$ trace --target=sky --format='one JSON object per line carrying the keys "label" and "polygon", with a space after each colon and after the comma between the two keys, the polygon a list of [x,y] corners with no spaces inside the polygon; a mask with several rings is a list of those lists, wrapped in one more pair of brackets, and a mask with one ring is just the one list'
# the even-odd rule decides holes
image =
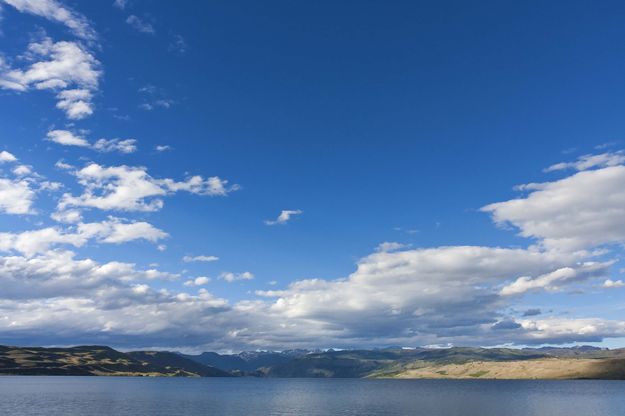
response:
{"label": "sky", "polygon": [[0,344],[23,345],[105,344],[122,349],[153,348],[186,351],[231,351],[297,348],[369,348],[391,346],[524,346],[589,344],[610,347],[625,347],[625,262],[621,261],[625,239],[625,81],[625,5],[621,2],[520,2],[243,1],[211,2],[0,0]]}

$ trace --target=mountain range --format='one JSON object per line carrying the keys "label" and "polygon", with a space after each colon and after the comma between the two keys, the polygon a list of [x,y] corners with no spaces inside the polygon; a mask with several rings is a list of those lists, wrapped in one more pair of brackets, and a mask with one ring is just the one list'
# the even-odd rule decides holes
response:
{"label": "mountain range", "polygon": [[22,347],[0,346],[0,375],[63,375],[220,377],[245,376],[268,377],[289,377],[404,378],[541,379],[625,379],[625,349],[605,349],[586,346],[566,348],[551,347],[515,349],[509,348],[478,348],[458,347],[441,349],[423,348],[408,349],[399,347],[368,350],[288,350],[279,352],[257,351],[234,354],[221,354],[213,352],[191,355],[165,351],[139,351],[121,352],[105,346],[84,346],[61,348]]}

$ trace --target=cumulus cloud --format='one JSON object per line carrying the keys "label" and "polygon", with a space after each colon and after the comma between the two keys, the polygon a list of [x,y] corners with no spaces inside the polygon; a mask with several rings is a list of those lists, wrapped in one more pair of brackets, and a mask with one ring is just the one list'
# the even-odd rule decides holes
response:
{"label": "cumulus cloud", "polygon": [[93,149],[103,152],[109,152],[116,151],[127,154],[135,152],[137,150],[136,143],[136,139],[98,139],[93,145]]}
{"label": "cumulus cloud", "polygon": [[48,297],[65,297],[69,299],[77,295],[97,298],[102,295],[97,290],[113,287],[126,287],[139,281],[159,280],[175,280],[180,276],[152,269],[141,270],[131,263],[115,262],[99,263],[91,259],[75,260],[75,253],[68,251],[49,251],[33,257],[15,256],[0,257],[0,281],[3,287],[2,300],[13,299],[44,299]]}
{"label": "cumulus cloud", "polygon": [[502,225],[511,225],[519,228],[521,237],[534,237],[547,249],[576,250],[625,241],[625,166],[619,165],[580,172],[560,180],[545,183],[525,197],[487,205],[481,210],[491,213],[495,222]]}
{"label": "cumulus cloud", "polygon": [[30,257],[47,251],[54,247],[61,245],[70,245],[76,247],[81,247],[91,240],[103,243],[118,244],[140,239],[156,242],[168,236],[165,232],[146,222],[126,222],[112,216],[108,220],[95,223],[80,223],[65,229],[57,227],[50,227],[18,233],[0,232],[0,251],[14,251]]}
{"label": "cumulus cloud", "polygon": [[497,286],[501,281],[524,272],[528,275],[541,275],[571,261],[571,257],[529,250],[466,246],[452,247],[421,249],[390,252],[380,251],[366,257],[359,262],[356,271],[347,278],[331,281],[319,279],[310,279],[293,282],[286,290],[275,292],[280,296],[271,306],[271,311],[290,319],[301,319],[316,321],[320,327],[337,328],[343,336],[355,338],[360,336],[403,337],[450,335],[460,330],[465,333],[480,331],[481,325],[494,323],[494,317],[502,301],[497,292]]}
{"label": "cumulus cloud", "polygon": [[0,1],[12,6],[21,12],[32,14],[64,25],[72,31],[78,37],[91,41],[96,39],[96,33],[84,16],[74,11],[55,0],[0,0]]}
{"label": "cumulus cloud", "polygon": [[155,150],[159,152],[162,152],[166,151],[171,150],[171,146],[167,145],[157,145],[156,147],[155,145]]}
{"label": "cumulus cloud", "polygon": [[561,343],[582,342],[599,342],[607,337],[620,337],[625,336],[625,321],[608,320],[596,318],[562,319],[561,318],[546,318],[548,319],[534,320],[527,319],[519,321],[523,330],[523,339],[529,344]]}
{"label": "cumulus cloud", "polygon": [[184,256],[182,260],[185,262],[213,262],[219,260],[219,257],[214,256],[200,255],[198,256]]}
{"label": "cumulus cloud", "polygon": [[32,62],[29,66],[23,69],[12,68],[5,62],[0,59],[0,87],[17,91],[26,91],[32,88],[57,91],[57,107],[65,112],[69,119],[81,119],[93,113],[92,95],[97,90],[101,73],[99,68],[100,64],[90,52],[79,43],[67,41],[55,42],[47,37],[40,41],[30,43],[25,56]]}
{"label": "cumulus cloud", "polygon": [[0,178],[0,212],[8,214],[33,214],[34,212],[32,208],[36,195],[29,182],[23,179],[14,179]]}
{"label": "cumulus cloud", "polygon": [[[219,195],[233,190],[220,180],[212,184],[204,178],[181,181],[153,178],[145,168],[124,166],[108,167],[91,164],[81,169],[68,166],[85,190],[81,195],[64,194],[56,219],[66,225],[16,233],[0,233],[0,248],[8,254],[0,257],[0,328],[5,338],[16,342],[36,335],[47,343],[101,342],[121,346],[179,346],[212,349],[236,349],[448,344],[464,345],[531,344],[599,341],[607,337],[625,336],[625,322],[598,318],[563,318],[531,308],[520,314],[525,294],[573,289],[587,285],[620,286],[623,282],[606,279],[613,261],[603,259],[611,254],[611,250],[590,250],[597,245],[623,242],[617,231],[613,236],[588,233],[592,225],[580,226],[580,222],[589,221],[600,228],[611,211],[620,209],[620,165],[600,167],[574,173],[566,178],[536,187],[525,197],[497,203],[485,208],[494,218],[517,226],[523,233],[543,221],[566,225],[566,244],[558,240],[556,225],[526,235],[539,241],[524,248],[473,246],[447,246],[412,249],[398,243],[385,243],[358,261],[353,273],[338,279],[309,278],[293,281],[281,290],[255,291],[257,297],[232,303],[214,296],[201,287],[211,280],[205,276],[185,279],[176,289],[154,289],[149,280],[181,277],[154,269],[140,270],[133,264],[118,262],[100,263],[91,259],[80,259],[62,249],[94,244],[116,244],[141,239],[156,243],[167,235],[149,223],[111,218],[101,222],[84,223],[79,209],[91,207],[107,210],[149,211],[161,208],[163,196],[180,191]],[[600,201],[589,202],[581,197],[572,200],[577,212],[558,199],[583,191]],[[220,279],[231,282],[254,279],[253,273],[222,272]],[[188,256],[183,261],[213,261],[213,255]],[[610,226],[619,229],[617,211]],[[557,205],[559,210],[549,211],[549,203]],[[580,240],[570,245],[569,236]],[[543,194],[550,191],[551,200]]]}
{"label": "cumulus cloud", "polygon": [[31,175],[34,173],[31,166],[25,165],[17,165],[12,171],[14,175],[19,176],[24,176]]}
{"label": "cumulus cloud", "polygon": [[163,205],[162,197],[172,193],[184,191],[199,195],[218,196],[224,196],[237,189],[237,185],[228,186],[228,181],[215,177],[204,178],[200,176],[193,176],[184,181],[176,181],[172,179],[156,179],[149,175],[146,168],[123,166],[106,167],[93,163],[73,173],[84,188],[83,194],[79,196],[64,194],[58,206],[61,211],[71,207],[84,207],[105,210],[134,211],[155,211],[161,209]]}
{"label": "cumulus cloud", "polygon": [[302,214],[304,212],[300,210],[282,210],[276,220],[266,220],[264,221],[266,225],[282,225],[287,223],[293,216]]}
{"label": "cumulus cloud", "polygon": [[616,280],[606,279],[603,284],[602,286],[605,288],[618,288],[625,287],[625,282],[622,280]]}
{"label": "cumulus cloud", "polygon": [[228,282],[231,282],[247,280],[251,280],[255,277],[254,276],[251,272],[235,273],[229,272],[225,272],[220,275],[220,278]]}
{"label": "cumulus cloud", "polygon": [[90,143],[86,139],[71,132],[66,130],[52,130],[47,133],[47,140],[51,141],[58,144],[65,146],[89,147]]}
{"label": "cumulus cloud", "polygon": [[209,277],[201,276],[194,279],[187,280],[184,284],[186,286],[200,286],[208,284],[211,280]]}
{"label": "cumulus cloud", "polygon": [[69,224],[81,222],[82,220],[82,215],[81,211],[77,210],[68,210],[66,211],[56,212],[51,214],[51,218],[56,221],[61,223],[65,223]]}
{"label": "cumulus cloud", "polygon": [[8,162],[13,162],[17,161],[17,158],[12,154],[6,151],[1,151],[0,154],[0,164]]}
{"label": "cumulus cloud", "polygon": [[83,137],[67,130],[52,130],[47,133],[47,140],[65,146],[73,146],[89,148],[101,152],[111,152],[116,151],[127,154],[137,151],[136,140],[132,139],[105,139],[103,138],[91,143]]}

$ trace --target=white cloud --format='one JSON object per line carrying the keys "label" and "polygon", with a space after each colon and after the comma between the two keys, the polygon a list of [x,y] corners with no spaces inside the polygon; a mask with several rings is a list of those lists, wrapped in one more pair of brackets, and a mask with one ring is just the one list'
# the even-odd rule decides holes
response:
{"label": "white cloud", "polygon": [[201,276],[194,279],[187,280],[184,284],[186,286],[200,286],[208,284],[211,280],[209,277]]}
{"label": "white cloud", "polygon": [[380,244],[379,244],[375,251],[386,252],[390,252],[399,250],[408,247],[406,244],[404,244],[396,242],[384,242]]}
{"label": "white cloud", "polygon": [[5,178],[0,178],[0,212],[8,214],[34,214],[32,207],[35,197],[35,192],[31,189],[30,184],[27,180],[21,179],[17,180],[13,180]]}
{"label": "white cloud", "polygon": [[199,195],[218,196],[224,196],[237,189],[238,185],[228,186],[228,182],[217,177],[212,177],[205,179],[200,176],[193,176],[182,182],[178,182],[172,179],[156,179],[150,176],[145,168],[124,166],[106,167],[93,163],[72,173],[77,177],[80,184],[85,188],[83,194],[77,197],[65,193],[59,204],[59,209],[64,210],[69,207],[88,207],[106,210],[137,211],[155,211],[161,209],[163,205],[162,197],[168,194],[183,191]]}
{"label": "white cloud", "polygon": [[69,28],[76,36],[88,40],[95,40],[97,36],[95,32],[87,20],[84,16],[68,8],[55,0],[0,0],[1,1],[14,7],[19,11],[42,17],[62,24]]}
{"label": "white cloud", "polygon": [[609,279],[605,280],[602,286],[605,288],[618,288],[625,287],[625,282],[622,281],[624,280],[614,280]]}
{"label": "white cloud", "polygon": [[184,256],[182,260],[185,262],[213,262],[219,260],[219,257],[214,256],[200,255],[198,256]]}
{"label": "white cloud", "polygon": [[[179,191],[217,195],[231,190],[220,179],[214,184],[198,176],[181,182],[150,177],[145,168],[122,166],[108,167],[92,164],[73,172],[85,190],[79,197],[66,194],[53,218],[68,225],[0,235],[0,249],[11,254],[0,257],[0,318],[0,332],[9,340],[27,339],[35,335],[49,344],[76,343],[94,339],[108,344],[137,346],[176,345],[184,346],[211,345],[205,349],[236,349],[446,344],[478,345],[550,343],[599,341],[606,337],[625,336],[625,322],[597,318],[569,319],[555,318],[546,312],[537,319],[528,315],[518,320],[509,315],[524,298],[511,296],[532,292],[574,289],[581,285],[601,284],[605,287],[619,287],[623,281],[604,280],[612,261],[593,262],[598,253],[608,257],[609,251],[587,251],[597,240],[584,227],[581,232],[582,244],[547,244],[548,233],[538,236],[540,244],[519,248],[456,246],[410,249],[398,243],[382,243],[376,251],[358,261],[354,273],[339,279],[304,279],[294,281],[283,290],[257,291],[253,300],[243,300],[231,305],[198,287],[210,283],[205,275],[179,282],[179,289],[194,288],[197,294],[162,289],[157,291],[145,282],[152,279],[175,279],[181,276],[153,269],[139,270],[132,264],[115,261],[103,264],[90,259],[77,260],[72,252],[60,251],[67,247],[82,247],[90,243],[117,244],[138,239],[158,243],[168,235],[149,223],[109,217],[106,221],[83,223],[80,207],[143,211],[161,208],[164,195]],[[581,198],[574,202],[586,218],[603,227],[604,208],[619,209],[620,182],[607,180],[603,175],[619,177],[618,165],[576,173],[570,177],[535,188],[523,202],[543,192],[556,192],[550,202],[560,207],[548,216],[548,200],[524,207],[527,218],[567,222],[560,214],[570,215],[558,199],[569,192],[590,192],[590,197],[602,199],[591,204]],[[251,280],[254,274],[224,272],[219,278],[228,282]],[[213,261],[213,255],[185,256],[182,261]],[[566,231],[566,236],[575,236],[575,227]],[[611,226],[617,227],[618,211]],[[26,185],[36,183],[25,179]]]}
{"label": "white cloud", "polygon": [[65,130],[52,130],[47,133],[47,140],[51,141],[58,144],[66,146],[70,146],[89,147],[90,145],[88,141],[82,137],[75,134],[69,131]]}
{"label": "white cloud", "polygon": [[18,165],[11,171],[17,176],[25,176],[33,174],[32,167],[27,165]]}
{"label": "white cloud", "polygon": [[561,268],[549,273],[533,278],[525,276],[517,278],[514,282],[503,287],[500,293],[505,296],[522,294],[526,292],[540,290],[555,291],[560,290],[562,286],[570,284],[572,282],[581,281],[606,275],[613,262],[599,263],[588,262],[575,267],[567,267]]}
{"label": "white cloud", "polygon": [[227,282],[231,282],[247,280],[251,280],[255,277],[254,276],[251,272],[235,273],[229,272],[225,272],[220,275],[220,278],[227,281]]}
{"label": "white cloud", "polygon": [[131,15],[127,18],[126,23],[128,24],[136,30],[142,33],[148,34],[152,34],[152,35],[156,33],[154,28],[152,24],[141,19],[135,15]]}
{"label": "white cloud", "polygon": [[562,343],[579,341],[594,342],[600,341],[606,337],[620,337],[625,336],[625,321],[606,320],[595,318],[563,319],[561,318],[548,318],[550,319],[532,320],[523,320],[519,321],[524,332],[523,337],[529,343],[535,343],[539,344],[548,343]]}
{"label": "white cloud", "polygon": [[606,153],[593,155],[593,154],[584,155],[578,158],[578,160],[573,162],[564,162],[553,165],[544,170],[547,172],[557,171],[559,170],[574,169],[578,171],[587,170],[593,168],[600,168],[620,165],[625,163],[625,154],[622,152],[614,152],[612,153]]}
{"label": "white cloud", "polygon": [[58,100],[57,107],[65,111],[68,118],[73,119],[80,119],[92,114],[93,110],[92,98],[95,91],[97,90],[101,73],[99,69],[100,63],[83,46],[76,42],[61,41],[55,43],[49,38],[44,38],[43,40],[29,44],[27,55],[28,59],[35,62],[25,69],[14,69],[7,65],[4,61],[0,60],[0,87],[20,91],[26,91],[31,88],[42,89],[60,90],[57,95]]}
{"label": "white cloud", "polygon": [[157,145],[155,148],[156,151],[161,152],[167,151],[171,150],[171,146],[167,145]]}
{"label": "white cloud", "polygon": [[156,242],[168,236],[168,234],[161,230],[146,222],[141,222],[123,223],[117,220],[110,220],[106,222],[100,223],[102,228],[99,233],[106,236],[99,241],[106,243],[117,243],[117,244],[138,239],[144,239],[151,242]]}
{"label": "white cloud", "polygon": [[13,162],[17,161],[17,158],[12,154],[6,151],[1,151],[0,154],[0,164],[8,162]]}
{"label": "white cloud", "polygon": [[487,205],[481,210],[491,213],[495,222],[502,225],[510,224],[519,228],[521,236],[537,238],[542,245],[549,249],[576,250],[607,244],[625,242],[625,166],[619,165],[594,170],[582,171],[560,180],[545,183],[525,197]]}
{"label": "white cloud", "polygon": [[86,89],[73,89],[61,91],[57,96],[58,100],[56,107],[66,112],[68,118],[75,120],[84,118],[93,114],[93,108],[91,102],[92,96],[92,92]]}
{"label": "white cloud", "polygon": [[110,243],[117,244],[142,239],[152,242],[156,242],[168,236],[165,232],[146,222],[123,222],[119,218],[110,217],[107,221],[96,223],[79,223],[66,229],[51,227],[18,233],[0,232],[0,251],[15,251],[30,257],[47,251],[54,247],[61,245],[70,245],[76,247],[83,247],[90,239],[102,243]]}
{"label": "white cloud", "polygon": [[93,148],[96,150],[103,152],[119,151],[119,152],[128,154],[137,151],[136,143],[136,139],[99,139],[94,143]]}
{"label": "white cloud", "polygon": [[304,212],[301,210],[282,210],[276,220],[266,220],[264,221],[266,225],[282,225],[287,223],[291,218],[293,216],[302,214]]}
{"label": "white cloud", "polygon": [[69,210],[65,211],[62,211],[51,214],[51,218],[56,221],[62,223],[70,224],[77,223],[82,221],[82,215],[81,211],[77,210]]}
{"label": "white cloud", "polygon": [[67,130],[52,130],[47,133],[47,140],[54,142],[61,145],[68,146],[88,147],[99,152],[111,152],[116,151],[128,154],[137,151],[136,140],[132,139],[100,139],[92,144],[87,140],[85,138]]}
{"label": "white cloud", "polygon": [[55,167],[65,170],[74,169],[76,168],[73,165],[66,163],[62,160],[60,160],[55,163]]}

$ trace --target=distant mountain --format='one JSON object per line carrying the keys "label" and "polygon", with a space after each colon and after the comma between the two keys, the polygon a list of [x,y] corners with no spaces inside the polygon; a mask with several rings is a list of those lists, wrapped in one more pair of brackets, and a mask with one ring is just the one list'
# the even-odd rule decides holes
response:
{"label": "distant mountain", "polygon": [[199,355],[184,355],[182,356],[201,364],[214,367],[228,371],[236,371],[244,373],[252,373],[264,368],[268,368],[277,366],[288,363],[295,358],[302,357],[310,352],[306,350],[289,350],[281,352],[244,352],[237,354],[220,354],[212,352],[205,352]]}
{"label": "distant mountain", "polygon": [[[271,377],[392,377],[415,378],[475,378],[541,378],[541,373],[546,378],[616,378],[625,379],[625,350],[611,350],[588,348],[520,349],[492,348],[459,348],[442,349],[394,349],[331,351],[309,354],[295,358],[288,362],[265,369],[264,376]],[[485,368],[475,370],[478,366]]]}
{"label": "distant mountain", "polygon": [[92,375],[147,376],[222,377],[236,375],[265,377],[428,378],[582,379],[625,379],[625,349],[612,350],[586,346],[569,348],[552,347],[516,349],[504,348],[474,348],[460,347],[441,349],[417,348],[413,349],[393,348],[366,350],[336,350],[318,351],[294,350],[279,352],[245,352],[237,354],[222,354],[207,352],[197,355],[191,355],[162,351],[138,351],[123,353],[104,346],[85,346],[66,348],[13,347],[0,346],[0,374],[29,375]]}
{"label": "distant mountain", "polygon": [[211,366],[201,364],[176,353],[163,351],[135,351],[127,353],[129,356],[138,361],[170,370],[180,370],[203,377],[229,377],[232,375],[228,372]]}

